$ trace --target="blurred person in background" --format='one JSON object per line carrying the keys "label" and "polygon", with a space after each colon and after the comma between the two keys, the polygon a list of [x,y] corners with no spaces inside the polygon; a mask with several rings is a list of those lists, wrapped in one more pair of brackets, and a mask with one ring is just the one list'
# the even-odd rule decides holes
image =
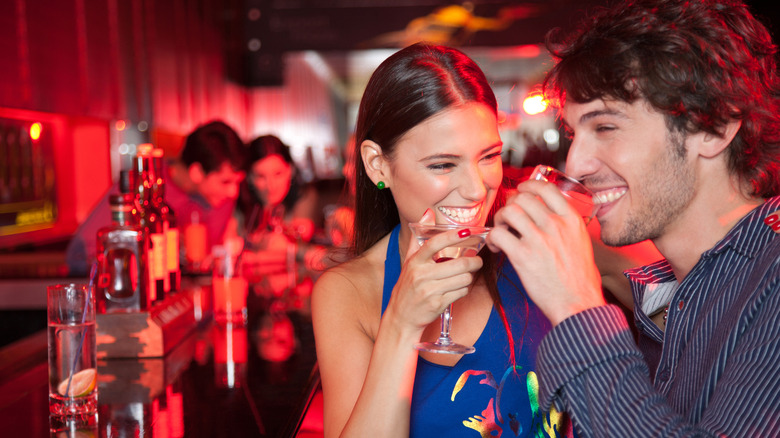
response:
{"label": "blurred person in background", "polygon": [[[207,264],[212,246],[221,244],[229,229],[229,225],[238,195],[239,186],[244,177],[244,145],[237,133],[224,122],[216,120],[197,127],[186,138],[178,160],[169,160],[162,169],[166,179],[165,200],[174,212],[178,227],[182,234],[181,245],[188,246],[186,229],[195,222],[201,232],[190,234],[197,245],[202,248],[204,268]],[[79,228],[69,243],[65,253],[71,276],[87,275],[91,264],[95,260],[97,230],[112,223],[108,199],[110,194],[119,192],[117,182],[109,190]]]}
{"label": "blurred person in background", "polygon": [[166,187],[166,200],[176,215],[178,228],[185,231],[183,242],[184,247],[194,242],[188,242],[186,230],[193,225],[201,224],[205,226],[206,234],[206,252],[209,256],[213,247],[224,243],[227,238],[234,233],[230,226],[233,212],[238,198],[240,185],[244,178],[245,148],[239,136],[230,126],[220,121],[212,121],[197,128],[187,137],[179,159],[169,165],[167,174],[170,182]]}
{"label": "blurred person in background", "polygon": [[309,268],[317,268],[325,252],[323,247],[311,243],[312,239],[322,226],[318,226],[313,218],[317,216],[318,195],[314,187],[303,182],[287,145],[274,135],[266,135],[255,138],[247,147],[246,181],[243,187],[238,212],[242,222],[246,243],[242,261],[246,273],[252,277],[266,274],[283,273],[293,268],[292,264],[302,262]]}

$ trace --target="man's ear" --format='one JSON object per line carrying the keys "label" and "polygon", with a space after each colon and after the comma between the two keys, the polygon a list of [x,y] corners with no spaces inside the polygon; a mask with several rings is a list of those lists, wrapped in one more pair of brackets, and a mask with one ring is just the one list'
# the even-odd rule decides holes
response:
{"label": "man's ear", "polygon": [[385,156],[383,155],[381,146],[373,141],[369,140],[365,140],[361,145],[360,150],[361,156],[367,175],[375,185],[380,181],[384,182],[386,188],[390,188],[392,185],[388,164]]}
{"label": "man's ear", "polygon": [[205,177],[205,173],[203,168],[201,164],[197,162],[195,162],[188,167],[188,174],[190,179],[193,184],[197,185],[201,184]]}
{"label": "man's ear", "polygon": [[741,127],[741,120],[732,119],[730,122],[725,125],[721,136],[708,133],[703,133],[703,136],[698,146],[698,151],[699,155],[708,158],[712,158],[718,155],[725,150],[734,138]]}

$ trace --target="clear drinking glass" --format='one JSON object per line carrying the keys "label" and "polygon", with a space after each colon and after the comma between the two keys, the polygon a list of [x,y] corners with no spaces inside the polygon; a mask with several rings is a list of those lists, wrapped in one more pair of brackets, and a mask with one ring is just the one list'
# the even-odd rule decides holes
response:
{"label": "clear drinking glass", "polygon": [[[437,263],[463,256],[476,256],[486,242],[486,237],[491,228],[456,225],[426,225],[413,222],[410,226],[412,232],[420,245],[436,234],[452,230],[470,229],[471,235],[461,240],[457,244],[445,248],[435,254],[434,259]],[[450,304],[441,315],[441,333],[436,342],[425,342],[415,345],[418,350],[436,353],[469,354],[475,351],[474,347],[462,345],[454,342],[450,335],[450,330],[452,319],[452,307]]]}
{"label": "clear drinking glass", "polygon": [[538,165],[532,172],[529,179],[545,181],[555,184],[566,198],[574,209],[578,211],[587,225],[595,215],[599,208],[599,204],[595,202],[593,193],[580,182],[553,167],[544,165]]}
{"label": "clear drinking glass", "polygon": [[212,282],[213,291],[214,318],[217,323],[229,323],[237,325],[245,325],[247,321],[247,305],[248,281],[242,274],[242,266],[235,256],[219,256],[214,259]]}
{"label": "clear drinking glass", "polygon": [[98,394],[97,379],[95,301],[93,292],[89,285],[61,284],[47,287],[49,399],[50,417],[66,417],[70,420],[79,419],[89,422],[97,410],[97,398]]}

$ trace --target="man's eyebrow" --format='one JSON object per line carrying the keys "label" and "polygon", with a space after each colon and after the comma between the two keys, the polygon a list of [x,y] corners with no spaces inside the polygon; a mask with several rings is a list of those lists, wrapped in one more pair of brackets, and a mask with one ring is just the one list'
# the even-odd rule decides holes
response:
{"label": "man's eyebrow", "polygon": [[[619,110],[610,108],[600,108],[586,113],[581,116],[580,117],[578,122],[581,124],[586,122],[594,118],[601,116],[616,116],[622,118],[626,118],[625,113]],[[562,118],[561,119],[562,124],[567,128],[571,128],[571,126],[566,119]]]}
{"label": "man's eyebrow", "polygon": [[617,116],[623,118],[627,117],[623,112],[615,109],[607,108],[602,108],[604,109],[599,109],[588,112],[582,115],[579,120],[580,123],[584,123],[591,119],[601,116],[607,115],[610,116]]}

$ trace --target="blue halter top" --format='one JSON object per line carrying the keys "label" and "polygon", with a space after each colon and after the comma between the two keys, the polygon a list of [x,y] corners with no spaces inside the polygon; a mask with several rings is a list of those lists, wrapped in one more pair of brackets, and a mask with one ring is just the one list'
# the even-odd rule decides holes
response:
{"label": "blue halter top", "polygon": [[[538,385],[534,367],[537,349],[543,337],[551,328],[550,322],[527,296],[516,273],[509,263],[503,263],[498,278],[498,289],[514,338],[517,364],[510,363],[509,341],[502,320],[494,305],[484,330],[474,345],[477,352],[463,356],[453,367],[434,364],[420,357],[418,360],[411,407],[410,437],[477,437],[477,433],[484,437],[549,437],[566,436],[562,431],[565,418],[557,412],[547,413],[540,410],[537,402]],[[383,314],[402,269],[398,243],[400,224],[392,231],[386,255],[382,308]]]}

